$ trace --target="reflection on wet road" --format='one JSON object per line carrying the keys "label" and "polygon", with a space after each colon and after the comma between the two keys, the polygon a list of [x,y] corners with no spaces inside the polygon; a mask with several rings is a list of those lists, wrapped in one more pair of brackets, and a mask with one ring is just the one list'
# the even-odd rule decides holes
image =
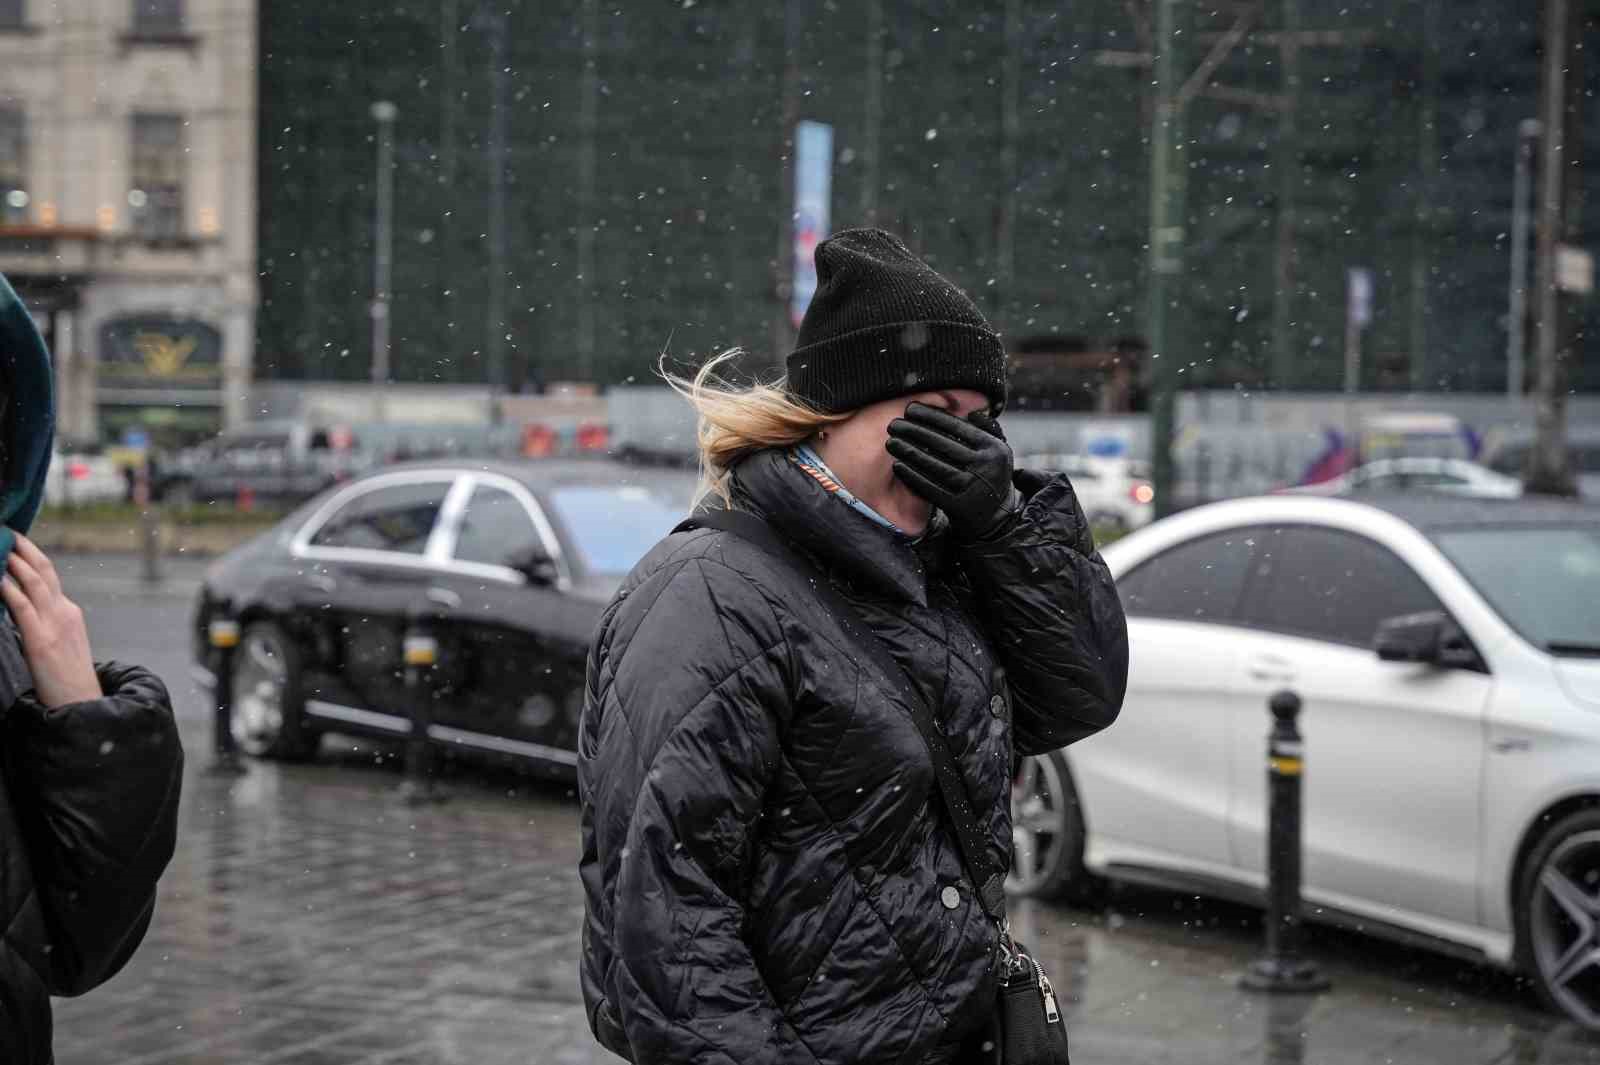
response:
{"label": "reflection on wet road", "polygon": [[[130,564],[74,560],[63,565],[69,590],[87,608],[98,654],[147,661],[169,681],[177,697],[190,759],[179,853],[165,880],[154,928],[126,972],[84,999],[57,1003],[59,1065],[215,1065],[238,1062],[284,1065],[476,1065],[615,1062],[589,1038],[577,986],[581,894],[576,877],[577,810],[568,788],[477,765],[451,770],[452,802],[416,811],[397,802],[395,761],[375,746],[332,740],[314,766],[257,765],[242,781],[207,778],[206,708],[188,682],[186,627],[196,567],[180,567],[166,592],[141,591]],[[1067,1006],[1078,1065],[1345,1065],[1579,1065],[1600,1062],[1600,1042],[1539,1009],[1531,993],[1503,974],[1344,933],[1317,931],[1310,946],[1335,982],[1332,993],[1310,998],[1249,996],[1233,984],[1260,944],[1258,913],[1160,892],[1127,891],[1098,912],[1025,902],[1016,906],[1015,929],[1047,965]]]}

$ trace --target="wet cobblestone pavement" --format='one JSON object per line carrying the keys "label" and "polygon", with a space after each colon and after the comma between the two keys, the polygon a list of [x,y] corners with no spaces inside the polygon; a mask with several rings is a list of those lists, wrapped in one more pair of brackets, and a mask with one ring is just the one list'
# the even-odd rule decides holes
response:
{"label": "wet cobblestone pavement", "polygon": [[[186,625],[198,566],[175,566],[161,591],[142,590],[130,561],[63,559],[68,589],[87,609],[98,655],[143,660],[163,674],[177,697],[190,761],[178,854],[164,881],[154,927],[131,965],[111,983],[81,999],[56,1003],[58,1065],[478,1065],[616,1062],[589,1037],[575,980],[582,898],[576,876],[577,808],[568,788],[483,766],[455,767],[448,776],[455,797],[442,807],[409,809],[395,798],[399,776],[382,749],[331,738],[320,761],[306,766],[257,765],[238,781],[205,776],[209,745],[205,706],[188,680]],[[1125,892],[1100,912],[1024,903],[1015,915],[1019,934],[1040,952],[1065,998],[1077,1065],[1367,1065],[1580,1065],[1600,1062],[1600,1042],[1541,1010],[1520,983],[1500,973],[1344,933],[1317,931],[1311,946],[1334,980],[1333,992],[1310,998],[1265,998],[1236,991],[1233,981],[1258,948],[1258,913],[1158,892]]]}

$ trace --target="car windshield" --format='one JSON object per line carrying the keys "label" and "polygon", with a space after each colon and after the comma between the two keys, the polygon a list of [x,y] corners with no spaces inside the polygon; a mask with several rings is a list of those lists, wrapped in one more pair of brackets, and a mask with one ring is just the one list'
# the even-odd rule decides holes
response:
{"label": "car windshield", "polygon": [[618,577],[629,572],[645,552],[688,515],[688,500],[674,494],[635,485],[609,486],[566,486],[551,490],[549,498],[587,572]]}
{"label": "car windshield", "polygon": [[1593,604],[1600,601],[1600,531],[1575,524],[1571,526],[1497,527],[1453,530],[1437,533],[1435,539],[1441,549],[1514,629],[1533,644],[1557,654],[1600,654],[1600,613]]}

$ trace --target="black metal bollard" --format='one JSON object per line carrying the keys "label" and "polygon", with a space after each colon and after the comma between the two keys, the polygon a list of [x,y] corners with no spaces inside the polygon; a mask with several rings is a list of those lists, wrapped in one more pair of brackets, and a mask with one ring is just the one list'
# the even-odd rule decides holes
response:
{"label": "black metal bollard", "polygon": [[233,673],[235,653],[240,641],[240,626],[236,620],[224,615],[211,619],[207,627],[207,638],[215,684],[213,692],[213,741],[214,759],[206,771],[213,776],[240,776],[249,771],[241,759],[234,739],[232,723]]}
{"label": "black metal bollard", "polygon": [[1268,777],[1268,887],[1265,955],[1250,965],[1239,984],[1247,990],[1267,992],[1317,992],[1331,986],[1314,962],[1301,957],[1302,918],[1301,913],[1301,784],[1303,764],[1303,746],[1296,720],[1303,704],[1296,693],[1285,690],[1272,695],[1269,704],[1274,720],[1269,736]]}
{"label": "black metal bollard", "polygon": [[410,714],[410,733],[406,745],[405,778],[401,786],[401,798],[410,805],[418,805],[443,801],[447,796],[437,785],[434,775],[433,754],[429,733],[432,722],[432,703],[436,693],[434,672],[439,660],[439,645],[425,613],[414,610],[408,613],[407,626],[402,643],[402,657]]}

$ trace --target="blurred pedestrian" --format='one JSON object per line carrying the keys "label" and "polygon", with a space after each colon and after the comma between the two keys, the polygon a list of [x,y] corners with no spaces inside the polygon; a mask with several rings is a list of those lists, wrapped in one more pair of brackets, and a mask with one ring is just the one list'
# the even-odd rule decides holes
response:
{"label": "blurred pedestrian", "polygon": [[52,1060],[51,995],[70,996],[89,991],[119,971],[141,941],[151,919],[157,880],[174,852],[182,754],[167,691],[155,675],[138,666],[93,662],[83,612],[66,596],[50,559],[23,535],[39,508],[51,450],[54,419],[49,356],[30,316],[0,276],[0,391],[8,400],[0,427],[0,556],[6,561],[0,590],[0,822],[0,1061],[8,1065],[48,1065]]}
{"label": "blurred pedestrian", "polygon": [[[691,382],[674,382],[699,411],[708,506],[759,517],[790,556],[712,527],[672,534],[640,563],[607,609],[591,650],[579,748],[586,925],[581,980],[592,1029],[606,1047],[638,1063],[948,1062],[976,1060],[1007,947],[985,891],[965,874],[958,829],[947,812],[911,701],[928,706],[949,748],[993,869],[1010,866],[1010,791],[1017,758],[1062,747],[1112,724],[1126,684],[1126,626],[1116,593],[1067,478],[1016,470],[997,422],[1007,392],[1002,344],[970,299],[882,230],[849,230],[820,244],[815,255],[819,284],[780,384],[739,388],[718,379],[715,359]],[[879,637],[917,691],[900,694],[868,643]],[[842,597],[832,609],[794,557]]]}

